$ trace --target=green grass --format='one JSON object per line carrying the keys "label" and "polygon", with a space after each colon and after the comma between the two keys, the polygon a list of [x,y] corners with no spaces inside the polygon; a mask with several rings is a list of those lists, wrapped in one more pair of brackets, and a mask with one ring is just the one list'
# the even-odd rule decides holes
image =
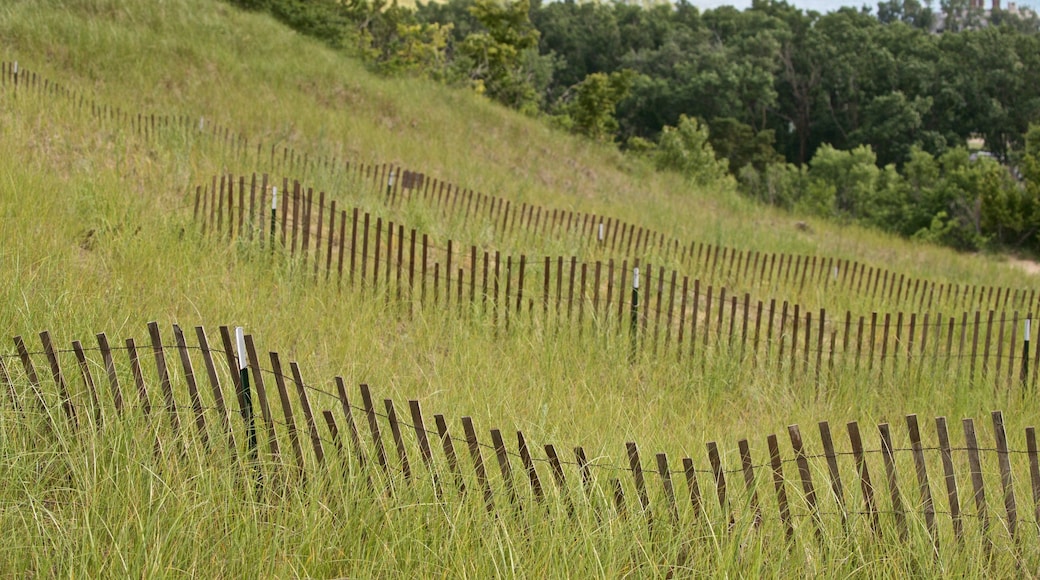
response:
{"label": "green grass", "polygon": [[[460,434],[457,417],[471,415],[482,433],[494,426],[567,451],[580,443],[597,462],[625,467],[624,442],[638,440],[649,472],[655,451],[691,456],[705,468],[704,441],[719,441],[729,468],[740,464],[734,442],[747,436],[757,462],[767,459],[764,436],[798,422],[808,434],[815,421],[859,421],[872,448],[878,447],[873,422],[901,424],[905,413],[982,418],[993,408],[1005,409],[1013,448],[1025,448],[1021,432],[1038,417],[1031,401],[953,379],[942,368],[911,380],[895,375],[882,381],[842,368],[818,397],[811,380],[740,364],[725,351],[701,365],[646,356],[631,364],[622,337],[592,341],[533,325],[498,334],[489,325],[427,309],[410,318],[381,299],[304,280],[290,263],[200,234],[190,219],[194,188],[221,171],[267,170],[230,157],[211,141],[171,132],[146,140],[118,123],[98,124],[64,100],[1,92],[0,105],[0,333],[36,344],[35,333],[48,328],[61,346],[105,331],[116,345],[129,335],[146,344],[145,322],[207,327],[214,342],[216,325],[241,325],[256,336],[259,346],[300,362],[305,378],[328,390],[332,376],[372,385],[377,398],[421,399],[426,414],[445,413]],[[699,574],[828,575],[1013,574],[1006,552],[988,566],[973,546],[932,561],[919,527],[911,542],[873,541],[862,522],[849,542],[829,519],[825,549],[814,546],[808,520],[801,520],[798,549],[787,552],[774,510],[760,532],[747,532],[745,520],[731,539],[718,512],[713,533],[694,526],[686,509],[683,532],[648,531],[640,518],[596,520],[590,509],[569,520],[558,504],[497,519],[486,517],[478,497],[437,503],[429,485],[416,485],[392,500],[346,484],[334,460],[329,476],[278,487],[257,501],[223,454],[190,444],[187,459],[153,457],[151,428],[136,420],[113,421],[97,434],[46,436],[36,422],[5,410],[0,419],[3,479],[0,501],[6,534],[0,542],[3,575],[394,576],[659,576],[677,561],[683,539],[697,537],[687,564]],[[680,237],[743,248],[852,258],[940,281],[1030,287],[1036,278],[1007,266],[999,257],[960,255],[858,229],[811,221],[812,234],[793,227],[801,218],[755,205],[724,187],[698,192],[608,148],[574,139],[464,93],[415,80],[372,78],[361,65],[284,30],[269,19],[203,0],[15,1],[0,7],[0,56],[123,110],[204,117],[267,143],[285,144],[317,155],[397,163],[509,200],[611,215]],[[564,242],[496,238],[479,224],[442,220],[420,204],[393,211],[347,178],[317,174],[312,180],[338,197],[445,237],[541,255],[574,251]],[[829,311],[862,306],[854,297],[819,297]],[[1030,513],[1025,471],[1016,471],[1022,513]],[[1000,506],[998,481],[987,463],[991,511]],[[905,493],[912,498],[912,464],[899,464]],[[773,498],[767,469],[758,473],[761,497]],[[28,402],[27,386],[15,361],[6,361]],[[85,400],[82,382],[70,379],[77,401]],[[929,465],[938,498],[941,466]],[[315,408],[334,408],[333,401],[316,395]],[[871,465],[879,491],[883,472],[879,462]],[[793,498],[794,465],[784,466]],[[629,510],[637,504],[626,477]]]}

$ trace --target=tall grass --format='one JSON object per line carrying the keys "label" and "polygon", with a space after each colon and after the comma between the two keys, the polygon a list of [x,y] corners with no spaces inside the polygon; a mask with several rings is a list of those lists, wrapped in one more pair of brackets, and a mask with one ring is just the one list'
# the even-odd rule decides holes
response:
{"label": "tall grass", "polygon": [[[1018,433],[1038,417],[1029,399],[952,380],[941,368],[909,380],[899,376],[876,382],[863,372],[841,370],[818,389],[807,376],[747,367],[724,349],[702,364],[650,356],[631,360],[625,339],[576,340],[571,330],[518,325],[509,333],[430,309],[409,316],[385,300],[333,284],[312,284],[284,260],[200,234],[190,219],[193,187],[221,171],[252,171],[210,142],[170,133],[149,141],[114,123],[97,124],[68,102],[2,91],[0,102],[0,333],[9,337],[49,329],[62,344],[103,331],[113,338],[144,335],[145,322],[245,326],[262,346],[302,363],[306,378],[320,385],[341,374],[349,385],[367,381],[382,397],[423,400],[424,408],[555,443],[564,450],[579,444],[601,462],[624,466],[624,441],[702,458],[703,441],[719,440],[733,466],[735,440],[749,436],[755,457],[766,458],[764,434],[820,420],[898,423],[904,413],[978,417],[998,406],[1007,411],[1014,447],[1023,448]],[[989,564],[973,546],[933,561],[921,533],[901,544],[893,531],[879,544],[860,528],[850,541],[831,527],[821,549],[805,519],[795,550],[785,548],[775,516],[757,533],[744,521],[731,533],[718,513],[712,527],[695,527],[685,510],[682,528],[659,527],[652,535],[639,517],[597,520],[592,510],[578,510],[571,520],[559,505],[488,518],[479,500],[437,502],[428,485],[405,486],[395,498],[368,493],[334,460],[329,475],[270,487],[259,499],[248,484],[249,469],[192,443],[183,459],[171,450],[156,458],[151,426],[138,419],[111,422],[98,432],[46,434],[39,420],[0,413],[0,515],[8,532],[0,541],[3,575],[388,576],[655,576],[668,574],[803,575],[1003,574],[1014,571],[1006,553]],[[909,244],[865,230],[812,222],[812,234],[794,229],[795,217],[753,205],[726,188],[698,192],[608,148],[567,137],[462,92],[413,80],[371,78],[360,65],[285,31],[269,19],[201,0],[10,1],[0,8],[0,59],[18,61],[97,99],[129,110],[190,115],[237,128],[253,138],[336,157],[396,162],[508,199],[613,215],[682,237],[770,251],[813,252],[872,261],[900,271],[965,283],[1028,286],[1035,280],[993,259]],[[430,210],[412,206],[407,219],[460,240],[508,245],[474,225],[444,223]],[[349,182],[318,175],[344,199],[380,206]],[[528,250],[545,254],[570,250],[544,241]]]}

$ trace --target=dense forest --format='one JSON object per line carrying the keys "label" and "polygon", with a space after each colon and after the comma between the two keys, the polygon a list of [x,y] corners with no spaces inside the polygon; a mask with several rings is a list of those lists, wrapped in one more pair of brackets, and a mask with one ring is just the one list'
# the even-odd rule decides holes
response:
{"label": "dense forest", "polygon": [[634,155],[649,156],[660,168],[681,171],[700,184],[733,178],[744,193],[771,204],[854,222],[967,250],[998,248],[1040,252],[1040,120],[1040,20],[1031,10],[982,10],[967,0],[943,0],[938,11],[915,0],[885,0],[875,7],[847,8],[824,14],[798,9],[782,1],[758,0],[747,10],[724,7],[703,11],[687,3],[635,5],[625,3],[453,0],[407,8],[377,0],[235,0],[239,5],[269,11],[296,29],[363,56],[372,67],[387,74],[419,74],[448,84],[466,85],[496,101],[592,139],[614,143]]}

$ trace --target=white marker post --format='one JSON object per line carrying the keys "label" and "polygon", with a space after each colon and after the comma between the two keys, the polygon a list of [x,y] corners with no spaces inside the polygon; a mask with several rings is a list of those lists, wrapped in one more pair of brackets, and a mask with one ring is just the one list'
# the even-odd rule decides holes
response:
{"label": "white marker post", "polygon": [[204,118],[202,117],[200,117],[199,124],[199,132],[203,132],[204,128]]}
{"label": "white marker post", "polygon": [[391,169],[389,173],[387,185],[387,195],[388,199],[390,198],[395,180],[395,170]]}
{"label": "white marker post", "polygon": [[604,236],[605,231],[605,227],[602,221],[599,225],[598,230],[598,240],[601,246],[603,244],[605,235]]}
{"label": "white marker post", "polygon": [[247,445],[250,453],[255,459],[257,452],[257,440],[249,382],[248,367],[243,327],[236,327],[235,331],[237,344],[240,382],[240,390],[239,394],[242,416],[246,425]]}
{"label": "white marker post", "polygon": [[1024,390],[1027,382],[1029,371],[1029,350],[1031,330],[1031,319],[1025,318],[1024,339],[1020,380]]}

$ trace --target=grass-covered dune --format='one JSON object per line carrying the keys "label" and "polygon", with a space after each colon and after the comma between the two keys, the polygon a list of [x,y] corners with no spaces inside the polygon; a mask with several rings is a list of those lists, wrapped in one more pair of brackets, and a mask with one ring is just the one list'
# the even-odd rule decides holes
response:
{"label": "grass-covered dune", "polygon": [[[261,346],[300,362],[307,378],[324,384],[335,375],[372,385],[378,396],[422,400],[425,409],[524,434],[566,449],[582,444],[598,462],[625,467],[624,442],[703,459],[704,441],[719,440],[729,465],[736,465],[735,440],[748,438],[756,457],[766,458],[765,435],[821,420],[901,423],[905,414],[984,417],[993,408],[1004,408],[1015,448],[1024,448],[1019,433],[1038,416],[1029,400],[936,373],[877,381],[853,370],[832,376],[819,394],[807,377],[748,368],[720,354],[703,365],[647,356],[631,362],[625,340],[579,340],[570,332],[520,326],[511,334],[429,309],[409,317],[382,299],[305,280],[291,264],[200,234],[190,218],[194,188],[221,172],[268,171],[230,157],[212,141],[170,131],[149,139],[116,122],[100,123],[70,101],[3,90],[0,101],[0,334],[31,336],[47,328],[62,345],[103,331],[113,338],[146,337],[146,325],[243,325]],[[1022,288],[1036,285],[1036,278],[996,257],[961,255],[811,219],[811,233],[793,227],[802,218],[756,206],[723,186],[701,191],[604,146],[581,141],[488,103],[476,95],[418,80],[375,78],[359,63],[289,31],[268,18],[207,0],[16,0],[0,5],[0,60],[15,61],[91,99],[132,112],[183,115],[230,127],[253,140],[336,158],[396,163],[503,198],[613,216],[681,237],[743,248],[851,258],[934,279]],[[990,566],[970,548],[933,560],[918,536],[910,544],[845,540],[832,528],[824,548],[813,547],[808,524],[795,552],[774,539],[783,533],[774,518],[744,541],[717,530],[699,531],[691,553],[681,532],[649,534],[639,519],[598,521],[590,512],[570,521],[562,511],[525,512],[518,522],[488,518],[479,501],[438,503],[429,489],[419,487],[393,498],[367,495],[337,472],[258,500],[220,454],[194,450],[187,459],[156,459],[143,423],[114,422],[98,433],[49,435],[38,423],[5,409],[0,416],[0,515],[8,532],[0,542],[4,575],[385,576],[657,576],[683,561],[679,574],[981,574],[1011,572],[1006,553]],[[327,178],[341,200],[379,206],[348,182]],[[435,227],[435,214],[414,207],[409,219]],[[25,387],[15,359],[4,359],[15,380]],[[461,239],[477,235],[471,230],[443,232]],[[564,250],[547,243],[531,253]],[[495,246],[492,235],[471,242]]]}

